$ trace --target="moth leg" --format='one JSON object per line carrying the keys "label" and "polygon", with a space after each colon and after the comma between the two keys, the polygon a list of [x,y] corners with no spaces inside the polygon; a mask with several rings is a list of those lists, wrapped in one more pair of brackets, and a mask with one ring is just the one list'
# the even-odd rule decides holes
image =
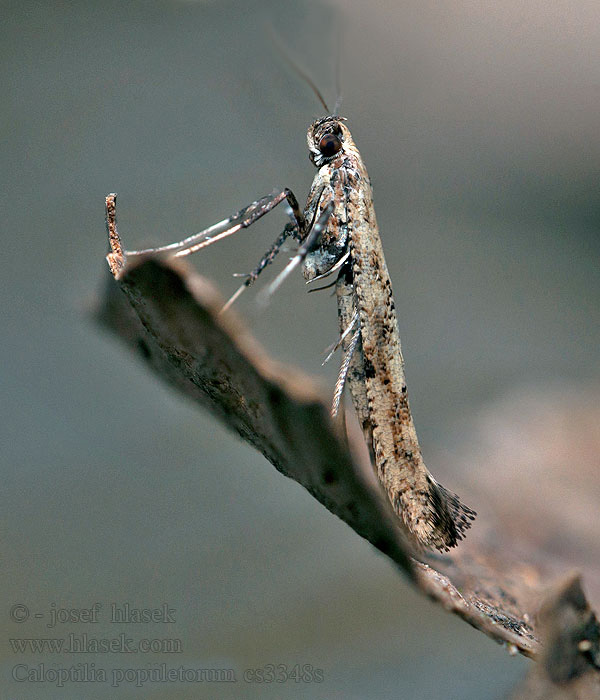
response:
{"label": "moth leg", "polygon": [[[121,250],[123,257],[147,254],[163,254],[175,257],[185,256],[233,234],[240,230],[248,227],[283,201],[286,200],[291,210],[295,226],[299,231],[303,231],[305,226],[304,216],[300,210],[296,197],[290,189],[286,188],[278,192],[265,196],[245,207],[229,217],[197,233],[182,240],[168,245],[140,250],[131,251]],[[109,198],[112,198],[112,208],[114,214],[114,201],[117,195],[110,195],[107,199],[107,208]]]}
{"label": "moth leg", "polygon": [[335,418],[338,414],[341,398],[353,355],[356,349],[360,336],[360,327],[355,330],[355,331],[351,339],[341,364],[336,383],[332,402],[331,415]]}
{"label": "moth leg", "polygon": [[[223,307],[220,313],[224,312],[236,301],[246,288],[255,282],[258,276],[274,259],[288,237],[292,236],[302,243],[306,244],[306,233],[305,229],[309,230],[309,236],[315,226],[316,210],[316,206],[309,226],[305,217],[302,222],[302,229],[294,212],[293,213],[296,224],[288,224],[269,250],[265,254],[252,272],[246,275],[233,275],[236,276],[246,276],[245,282],[241,285]],[[319,198],[324,190],[323,189],[319,191]]]}
{"label": "moth leg", "polygon": [[[310,284],[318,280],[324,279],[329,276],[334,272],[338,270],[346,263],[350,256],[350,250],[348,250],[334,265],[326,271],[306,281],[306,284]],[[315,291],[314,289],[309,291]],[[335,284],[336,282],[332,283]]]}
{"label": "moth leg", "polygon": [[266,290],[264,300],[271,296],[292,271],[303,262],[306,257],[319,243],[321,235],[326,226],[334,208],[334,202],[330,201],[323,209],[318,217],[308,232],[302,244],[295,255],[284,269],[279,274]]}
{"label": "moth leg", "polygon": [[242,275],[246,278],[241,286],[236,291],[221,309],[221,313],[227,310],[247,288],[255,282],[261,272],[270,264],[271,264],[287,239],[291,237],[298,239],[301,235],[296,224],[289,223],[285,227],[283,231],[269,249],[263,256],[254,270],[246,275]]}
{"label": "moth leg", "polygon": [[325,352],[329,352],[322,364],[322,366],[326,364],[341,345],[347,336],[350,332],[356,325],[359,319],[359,313],[356,308],[353,313],[352,317],[347,327],[341,334],[338,340],[327,348],[326,348]]}

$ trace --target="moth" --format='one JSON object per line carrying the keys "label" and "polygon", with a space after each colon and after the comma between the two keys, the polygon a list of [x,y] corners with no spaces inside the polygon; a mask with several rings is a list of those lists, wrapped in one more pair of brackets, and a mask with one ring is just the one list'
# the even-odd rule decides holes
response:
{"label": "moth", "polygon": [[298,252],[267,289],[271,294],[292,270],[302,264],[303,274],[308,283],[334,275],[340,326],[340,337],[335,349],[341,345],[344,353],[334,393],[332,415],[337,415],[343,390],[347,385],[378,476],[395,510],[419,545],[447,551],[461,540],[476,514],[436,481],[424,463],[409,405],[394,298],[376,220],[371,183],[364,163],[344,118],[334,114],[313,121],[308,130],[307,139],[310,160],[317,169],[304,209],[300,209],[295,195],[287,188],[257,200],[233,215],[201,232],[171,245],[138,251],[123,251],[109,212],[107,219],[112,250],[106,258],[115,275],[127,258],[149,253],[179,257],[188,255],[249,226],[282,202],[287,201],[290,220],[274,243],[225,306],[229,307],[273,260],[288,237],[299,243]]}

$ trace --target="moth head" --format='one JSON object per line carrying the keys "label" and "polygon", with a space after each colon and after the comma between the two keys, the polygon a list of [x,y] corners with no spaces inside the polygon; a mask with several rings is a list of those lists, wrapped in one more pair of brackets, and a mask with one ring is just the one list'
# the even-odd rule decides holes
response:
{"label": "moth head", "polygon": [[310,160],[317,168],[334,161],[339,154],[343,152],[345,140],[349,136],[349,132],[347,128],[343,123],[346,119],[342,117],[332,116],[328,116],[317,120],[311,124],[308,130],[307,139]]}

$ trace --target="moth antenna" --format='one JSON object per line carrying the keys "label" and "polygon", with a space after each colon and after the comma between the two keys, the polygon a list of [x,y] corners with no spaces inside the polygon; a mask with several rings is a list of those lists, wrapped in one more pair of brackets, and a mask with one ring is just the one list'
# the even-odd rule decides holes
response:
{"label": "moth antenna", "polygon": [[338,94],[335,105],[334,106],[334,110],[332,114],[336,117],[339,116],[339,112],[341,107],[342,102],[342,98],[341,94]]}
{"label": "moth antenna", "polygon": [[339,112],[342,102],[341,84],[342,42],[342,25],[341,18],[339,15],[336,22],[336,47],[335,70],[335,81],[336,99],[333,112],[333,116],[339,116]]}
{"label": "moth antenna", "polygon": [[290,66],[310,87],[324,108],[327,114],[332,113],[318,88],[307,72],[303,70],[281,43],[271,24],[266,26],[270,36],[270,37],[275,47]]}

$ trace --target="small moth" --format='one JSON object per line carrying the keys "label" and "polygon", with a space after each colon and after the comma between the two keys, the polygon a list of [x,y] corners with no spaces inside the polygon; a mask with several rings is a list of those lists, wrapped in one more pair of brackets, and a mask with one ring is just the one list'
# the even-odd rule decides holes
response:
{"label": "small moth", "polygon": [[[287,238],[292,237],[300,243],[297,253],[266,290],[271,294],[294,268],[302,264],[305,279],[310,282],[335,274],[341,337],[335,347],[342,346],[344,353],[334,393],[332,415],[337,415],[344,386],[348,386],[378,476],[395,510],[420,545],[446,551],[461,540],[476,514],[435,480],[424,463],[409,405],[394,299],[377,225],[369,176],[344,118],[334,114],[316,120],[309,127],[307,137],[309,157],[317,169],[303,212],[291,190],[285,189],[262,198],[215,225],[182,241],[158,248],[138,251],[123,252],[114,223],[114,194],[107,198],[107,220],[112,252],[106,257],[115,275],[128,257],[148,253],[185,256],[249,226],[284,200],[288,202],[291,220],[277,239],[224,308],[228,308],[244,289],[254,282],[265,267],[272,262]],[[112,217],[108,202],[112,196]]]}

